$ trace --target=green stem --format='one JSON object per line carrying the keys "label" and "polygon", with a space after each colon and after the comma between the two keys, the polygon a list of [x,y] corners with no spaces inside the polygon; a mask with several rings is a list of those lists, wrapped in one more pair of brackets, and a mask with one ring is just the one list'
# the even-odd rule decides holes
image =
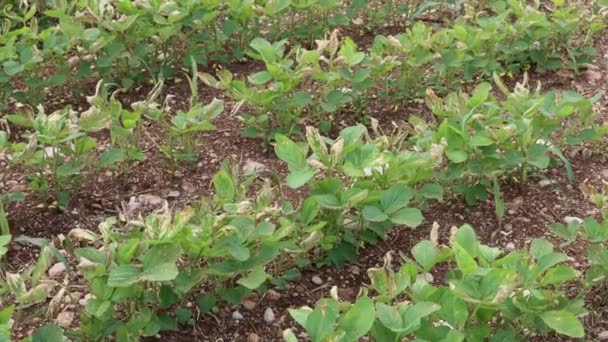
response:
{"label": "green stem", "polygon": [[0,196],[0,230],[2,235],[9,235],[10,233],[10,229],[8,224],[8,220],[4,209],[4,205],[1,194]]}
{"label": "green stem", "polygon": [[53,185],[54,189],[55,199],[57,203],[57,209],[60,210],[59,196],[60,190],[60,186],[58,178],[58,172],[57,170],[59,165],[58,164],[58,149],[55,143],[52,146],[52,167]]}

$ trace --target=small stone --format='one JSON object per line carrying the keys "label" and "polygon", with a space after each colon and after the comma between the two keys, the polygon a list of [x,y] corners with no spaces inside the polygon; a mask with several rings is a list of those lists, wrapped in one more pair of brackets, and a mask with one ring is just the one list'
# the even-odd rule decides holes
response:
{"label": "small stone", "polygon": [[355,275],[359,275],[360,273],[360,268],[358,266],[354,265],[350,267],[350,272]]}
{"label": "small stone", "polygon": [[56,277],[61,275],[65,272],[66,268],[63,262],[59,262],[55,264],[48,270],[48,275],[51,277]]}
{"label": "small stone", "polygon": [[64,311],[59,314],[56,320],[59,326],[63,327],[64,328],[69,328],[71,325],[74,319],[74,315],[72,312]]}
{"label": "small stone", "polygon": [[602,80],[602,78],[603,78],[601,73],[593,70],[586,70],[584,73],[585,76],[588,82],[592,84],[596,84],[596,82]]}
{"label": "small stone", "polygon": [[232,315],[232,318],[236,320],[242,320],[244,318],[242,314],[238,311],[234,311]]}
{"label": "small stone", "polygon": [[432,283],[434,280],[434,276],[430,273],[426,273],[424,274],[424,278],[428,283]]}
{"label": "small stone", "polygon": [[557,183],[556,181],[548,179],[544,179],[540,181],[538,183],[540,187],[546,187]]}
{"label": "small stone", "polygon": [[505,249],[507,252],[511,252],[515,250],[515,246],[513,242],[509,242],[505,247]]}
{"label": "small stone", "polygon": [[507,231],[511,231],[513,228],[512,224],[505,224],[504,226],[504,230]]}
{"label": "small stone", "polygon": [[253,310],[256,306],[257,303],[253,300],[249,299],[244,299],[241,304],[248,310]]}
{"label": "small stone", "polygon": [[608,340],[608,329],[607,331],[603,331],[599,333],[597,337],[598,337],[599,340]]}
{"label": "small stone", "polygon": [[507,202],[505,203],[505,207],[511,210],[515,211],[519,209],[523,204],[524,201],[522,197],[516,197],[513,201]]}
{"label": "small stone", "polygon": [[281,296],[282,295],[273,289],[271,289],[266,292],[266,297],[267,297],[269,301],[277,301]]}
{"label": "small stone", "polygon": [[564,219],[564,221],[568,224],[577,223],[581,223],[584,221],[580,218],[571,216],[566,216]]}
{"label": "small stone", "polygon": [[312,282],[313,283],[317,285],[321,285],[323,284],[323,280],[318,276],[313,276],[311,280]]}
{"label": "small stone", "polygon": [[264,313],[264,320],[268,323],[272,323],[275,319],[275,315],[272,309],[270,307],[266,309]]}
{"label": "small stone", "polygon": [[181,187],[185,192],[189,193],[193,193],[196,191],[196,187],[191,183],[186,181],[184,181],[181,186]]}
{"label": "small stone", "polygon": [[180,196],[180,192],[175,190],[173,190],[168,193],[167,197],[172,198],[176,198]]}
{"label": "small stone", "polygon": [[257,342],[259,341],[259,337],[258,335],[254,333],[249,333],[247,337],[247,342]]}

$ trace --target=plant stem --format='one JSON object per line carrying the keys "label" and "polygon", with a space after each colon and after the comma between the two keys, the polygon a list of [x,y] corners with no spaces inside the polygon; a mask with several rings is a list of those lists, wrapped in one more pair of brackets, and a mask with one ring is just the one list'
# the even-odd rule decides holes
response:
{"label": "plant stem", "polygon": [[4,208],[4,206],[1,194],[0,197],[0,230],[2,235],[9,235],[10,233],[10,228],[8,224],[8,220]]}

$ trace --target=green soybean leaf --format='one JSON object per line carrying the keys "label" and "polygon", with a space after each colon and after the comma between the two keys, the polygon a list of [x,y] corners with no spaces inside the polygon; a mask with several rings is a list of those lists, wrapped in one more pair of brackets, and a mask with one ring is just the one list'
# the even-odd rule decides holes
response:
{"label": "green soybean leaf", "polygon": [[474,229],[469,225],[465,224],[459,228],[454,236],[454,242],[458,243],[462,247],[470,254],[475,257],[478,253],[480,244],[478,240]]}
{"label": "green soybean leaf", "polygon": [[231,176],[227,170],[223,169],[218,172],[213,178],[213,183],[216,195],[220,198],[221,201],[227,203],[232,202],[234,198],[236,193],[236,189],[233,180]]}
{"label": "green soybean leaf", "polygon": [[170,316],[170,315],[166,313],[162,313],[158,315],[158,316],[160,328],[160,331],[176,331],[177,329],[177,323],[176,319]]}
{"label": "green soybean leaf", "polygon": [[416,208],[404,208],[390,216],[390,219],[393,223],[407,226],[411,228],[415,228],[421,224],[423,220],[423,216],[420,210]]}
{"label": "green soybean leaf", "polygon": [[27,116],[23,114],[10,114],[8,115],[4,115],[4,119],[5,118],[11,123],[15,124],[15,125],[27,128],[31,128],[33,124],[32,119]]}
{"label": "green soybean leaf", "polygon": [[160,288],[159,295],[159,305],[161,309],[166,309],[177,302],[179,298],[178,297],[175,293],[172,288],[166,285],[164,285]]}
{"label": "green soybean leaf", "polygon": [[177,309],[175,312],[176,320],[181,324],[186,324],[192,317],[192,311],[189,309],[180,308],[182,309]]}
{"label": "green soybean leaf", "polygon": [[592,264],[600,265],[602,266],[608,264],[608,251],[600,244],[592,244],[588,247],[587,252],[587,257]]}
{"label": "green soybean leaf", "polygon": [[3,324],[7,324],[10,320],[14,311],[14,305],[10,305],[0,311],[0,324],[5,325]]}
{"label": "green soybean leaf", "polygon": [[426,183],[421,190],[421,195],[428,199],[434,199],[438,201],[443,201],[444,191],[442,186],[436,183]]}
{"label": "green soybean leaf", "polygon": [[467,303],[463,300],[457,297],[455,294],[448,290],[446,290],[442,296],[440,302],[441,308],[440,313],[445,319],[451,325],[456,329],[460,329],[466,324],[469,314],[468,307]]}
{"label": "green soybean leaf", "polygon": [[94,248],[90,247],[87,247],[83,248],[79,248],[75,250],[75,255],[79,257],[84,258],[95,263],[103,264],[107,263],[106,262],[107,255],[102,252]]}
{"label": "green soybean leaf", "polygon": [[54,324],[48,324],[40,328],[35,331],[32,336],[32,342],[62,342],[64,339],[64,335],[62,329],[58,326]]}
{"label": "green soybean leaf", "polygon": [[557,332],[557,333],[576,338],[581,338],[585,335],[583,326],[575,315],[570,312],[563,310],[558,311],[548,311],[541,314],[540,316],[544,323],[549,327]]}
{"label": "green soybean leaf", "polygon": [[439,254],[439,251],[430,240],[425,240],[418,243],[412,248],[411,252],[414,258],[423,268],[426,271],[430,270],[434,266],[437,261],[437,258]]}
{"label": "green soybean leaf", "polygon": [[558,264],[567,260],[567,255],[560,253],[549,253],[538,259],[535,269],[536,272],[541,273]]}
{"label": "green soybean leaf", "polygon": [[291,171],[287,177],[286,181],[288,186],[293,189],[299,188],[303,186],[315,176],[316,170],[309,168],[305,168],[295,171]]}
{"label": "green soybean leaf", "polygon": [[5,61],[2,66],[5,73],[10,76],[13,76],[21,72],[25,69],[24,65],[18,62],[14,61]]}
{"label": "green soybean leaf", "polygon": [[262,85],[272,80],[272,75],[268,72],[266,71],[262,71],[249,76],[248,78],[249,82],[250,82],[255,85]]}
{"label": "green soybean leaf", "polygon": [[117,261],[122,264],[126,264],[130,262],[133,258],[139,246],[140,240],[136,238],[130,239],[125,241],[125,242],[118,246],[116,254]]}
{"label": "green soybean leaf", "polygon": [[313,197],[320,206],[324,208],[331,209],[338,209],[342,208],[342,205],[337,197],[333,194],[323,194],[321,195],[316,195]]}
{"label": "green soybean leaf", "polygon": [[265,271],[263,266],[257,266],[252,269],[248,275],[239,279],[237,283],[247,288],[252,290],[256,289],[264,283],[267,279],[267,275]]}
{"label": "green soybean leaf", "polygon": [[376,303],[376,309],[379,321],[388,329],[394,332],[402,332],[404,329],[404,323],[398,309],[396,307],[382,303]]}
{"label": "green soybean leaf", "polygon": [[411,306],[406,306],[402,303],[395,307],[380,303],[376,304],[376,308],[380,322],[392,331],[404,334],[404,335],[412,333],[420,328],[421,319],[440,309],[438,304],[430,302],[421,302]]}
{"label": "green soybean leaf", "polygon": [[357,47],[355,43],[349,38],[347,38],[342,42],[342,46],[339,52],[340,56],[345,58],[348,64],[352,66],[356,65],[362,62],[365,57],[365,53],[357,51]]}
{"label": "green soybean leaf", "polygon": [[546,255],[552,253],[554,249],[554,248],[553,244],[552,244],[543,237],[544,238],[538,238],[532,241],[531,245],[530,246],[530,251],[533,256],[537,259],[539,259]]}
{"label": "green soybean leaf", "polygon": [[306,322],[308,318],[313,311],[312,309],[305,307],[306,308],[294,309],[288,309],[288,311],[294,320],[299,324],[304,327],[306,327]]}
{"label": "green soybean leaf", "polygon": [[83,33],[83,39],[91,42],[97,40],[97,39],[101,33],[101,31],[97,28],[88,28],[90,29],[85,29]]}
{"label": "green soybean leaf", "polygon": [[545,169],[549,166],[550,160],[547,147],[544,145],[538,144],[534,144],[529,147],[527,151],[527,163],[536,167],[540,169]]}
{"label": "green soybean leaf", "polygon": [[608,240],[608,220],[607,220],[601,224],[596,221],[593,217],[587,217],[584,221],[583,229],[588,238],[590,242],[604,242]]}
{"label": "green soybean leaf", "polygon": [[368,221],[375,222],[382,222],[387,221],[388,217],[380,208],[373,206],[367,206],[363,208],[362,214],[364,219]]}
{"label": "green soybean leaf", "polygon": [[290,139],[285,136],[278,134],[276,137],[275,153],[280,159],[288,164],[290,170],[301,170],[307,168],[306,156],[305,155],[306,151],[304,151],[294,142]]}
{"label": "green soybean leaf", "polygon": [[489,83],[485,82],[480,84],[474,89],[474,90],[470,99],[469,100],[469,106],[471,107],[475,107],[480,105],[488,98],[490,90],[491,90],[491,86]]}
{"label": "green soybean leaf", "polygon": [[153,266],[143,272],[140,279],[147,281],[154,281],[158,282],[174,280],[177,276],[179,272],[174,262],[165,262]]}
{"label": "green soybean leaf", "polygon": [[135,283],[139,280],[141,274],[140,270],[136,267],[132,265],[120,265],[110,269],[108,278],[107,285],[111,287],[127,287]]}
{"label": "green soybean leaf", "polygon": [[576,240],[577,234],[581,227],[581,223],[577,221],[573,221],[567,225],[560,223],[554,223],[549,225],[550,231],[555,234],[559,237],[567,240],[566,243],[572,242]]}
{"label": "green soybean leaf", "polygon": [[447,149],[445,153],[449,160],[457,164],[465,161],[468,159],[468,155],[465,151],[459,150],[451,150]]}
{"label": "green soybean leaf", "polygon": [[99,161],[101,166],[106,167],[122,162],[126,160],[126,155],[124,151],[120,149],[115,148],[111,148],[107,150],[100,156],[100,157]]}
{"label": "green soybean leaf", "polygon": [[396,184],[391,187],[387,190],[383,191],[380,200],[381,207],[384,212],[389,215],[406,206],[413,197],[411,189],[405,185],[401,184]]}
{"label": "green soybean leaf", "polygon": [[454,243],[452,248],[454,252],[455,259],[459,269],[462,273],[467,274],[475,272],[478,268],[477,264],[473,257],[467,252],[467,250],[457,243]]}
{"label": "green soybean leaf", "polygon": [[490,137],[482,133],[479,133],[471,138],[471,145],[475,147],[486,146],[492,145],[494,142]]}
{"label": "green soybean leaf", "polygon": [[197,304],[201,314],[205,314],[211,311],[211,309],[215,306],[216,302],[216,297],[210,294],[204,294],[206,295],[202,295],[197,298]]}
{"label": "green soybean leaf", "polygon": [[359,298],[351,308],[342,316],[338,322],[338,327],[345,332],[345,341],[358,341],[359,338],[363,336],[371,329],[374,322],[375,312],[373,301],[369,297],[365,296]]}
{"label": "green soybean leaf", "polygon": [[309,314],[306,320],[305,328],[313,342],[320,342],[333,332],[333,327],[335,322],[339,315],[339,309],[336,301],[332,299],[322,299],[317,302],[315,309]]}
{"label": "green soybean leaf", "polygon": [[405,322],[418,321],[423,318],[439,310],[441,305],[431,302],[421,302],[415,304],[412,306],[408,307],[403,317]]}
{"label": "green soybean leaf", "polygon": [[517,336],[515,332],[511,330],[499,329],[493,335],[490,340],[490,342],[510,342],[515,341],[517,340]]}
{"label": "green soybean leaf", "polygon": [[549,285],[560,284],[569,281],[577,277],[577,271],[573,268],[569,266],[565,266],[557,266],[546,271],[544,275],[540,281],[541,285],[545,286]]}

